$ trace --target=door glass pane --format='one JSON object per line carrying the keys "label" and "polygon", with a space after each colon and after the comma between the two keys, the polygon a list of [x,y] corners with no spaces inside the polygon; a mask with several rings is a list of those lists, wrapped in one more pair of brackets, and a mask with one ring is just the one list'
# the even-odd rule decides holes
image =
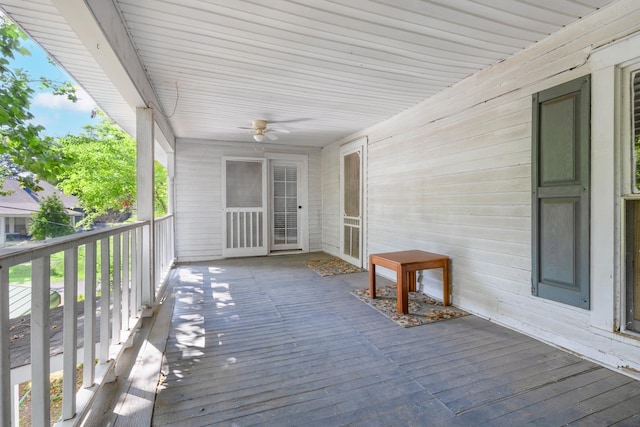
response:
{"label": "door glass pane", "polygon": [[240,161],[227,161],[226,168],[226,189],[227,207],[231,208],[254,207],[262,207],[262,162]]}
{"label": "door glass pane", "polygon": [[297,222],[298,211],[297,186],[297,165],[273,165],[273,236],[274,244],[294,244],[298,243]]}

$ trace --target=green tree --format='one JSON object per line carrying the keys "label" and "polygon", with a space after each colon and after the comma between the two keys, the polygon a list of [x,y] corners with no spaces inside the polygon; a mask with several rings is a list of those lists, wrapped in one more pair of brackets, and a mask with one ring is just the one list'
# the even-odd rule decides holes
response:
{"label": "green tree", "polygon": [[[24,69],[12,69],[11,62],[18,55],[30,55],[29,51],[22,44],[27,37],[18,27],[2,15],[0,22],[0,155],[5,154],[10,161],[47,180],[57,175],[64,166],[66,155],[53,145],[53,139],[42,135],[45,127],[31,123],[34,117],[30,111],[31,101],[34,91],[33,85],[38,84],[42,88],[50,89],[54,94],[66,96],[73,101],[77,100],[74,85],[69,82],[55,82],[42,77],[34,79]],[[37,181],[22,179],[23,185],[37,189]]]}
{"label": "green tree", "polygon": [[48,237],[57,237],[72,234],[74,230],[69,217],[63,204],[59,197],[54,194],[44,198],[40,201],[40,207],[39,211],[33,214],[30,226],[29,231],[33,239],[38,240],[43,240]]}
{"label": "green tree", "polygon": [[[56,140],[60,148],[68,157],[65,169],[57,175],[58,185],[66,194],[73,194],[78,197],[80,204],[87,214],[81,225],[88,226],[101,216],[111,212],[126,214],[133,213],[136,197],[136,141],[99,111],[98,114],[102,119],[98,124],[85,126],[85,132],[75,136],[70,135]],[[161,215],[166,213],[166,169],[156,161],[155,168],[155,192],[156,214]]]}

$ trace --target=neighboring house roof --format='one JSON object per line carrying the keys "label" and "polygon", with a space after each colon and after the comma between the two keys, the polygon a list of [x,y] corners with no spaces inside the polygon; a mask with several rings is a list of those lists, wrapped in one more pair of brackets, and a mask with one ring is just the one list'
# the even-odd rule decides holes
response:
{"label": "neighboring house roof", "polygon": [[45,197],[55,194],[60,198],[69,215],[78,216],[82,214],[71,210],[79,206],[79,200],[74,196],[67,195],[51,184],[42,180],[38,184],[43,190],[35,192],[21,187],[19,182],[13,179],[6,178],[3,183],[2,191],[11,193],[7,195],[0,195],[0,216],[29,216],[40,209],[40,200]]}
{"label": "neighboring house roof", "polygon": [[[29,314],[31,311],[31,285],[9,285],[9,299],[10,303],[9,310],[9,318],[14,319]],[[50,290],[50,308],[54,308],[59,306],[61,302],[61,296],[56,290]]]}

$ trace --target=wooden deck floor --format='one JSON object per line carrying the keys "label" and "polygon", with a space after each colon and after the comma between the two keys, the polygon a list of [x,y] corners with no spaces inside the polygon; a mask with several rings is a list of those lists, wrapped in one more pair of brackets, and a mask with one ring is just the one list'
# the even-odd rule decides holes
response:
{"label": "wooden deck floor", "polygon": [[163,376],[155,398],[152,425],[157,426],[477,426],[564,426],[640,426],[640,382],[474,316],[470,316],[412,328],[400,327],[348,293],[351,289],[367,287],[367,272],[322,278],[305,266],[305,260],[327,255],[308,254],[302,255],[229,260],[179,268],[171,289],[176,300],[169,335],[164,351]]}

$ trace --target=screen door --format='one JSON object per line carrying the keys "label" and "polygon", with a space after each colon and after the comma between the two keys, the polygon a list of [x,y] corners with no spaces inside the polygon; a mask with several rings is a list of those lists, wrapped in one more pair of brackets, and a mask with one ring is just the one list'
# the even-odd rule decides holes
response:
{"label": "screen door", "polygon": [[341,150],[341,174],[340,178],[341,184],[341,257],[355,265],[362,266],[362,178],[362,147],[358,146],[351,149],[345,149]]}
{"label": "screen door", "polygon": [[223,223],[223,230],[225,239],[223,256],[247,256],[266,255],[268,250],[265,203],[266,197],[266,190],[265,163],[264,159],[238,159],[224,158],[223,163],[223,204],[224,208]]}

